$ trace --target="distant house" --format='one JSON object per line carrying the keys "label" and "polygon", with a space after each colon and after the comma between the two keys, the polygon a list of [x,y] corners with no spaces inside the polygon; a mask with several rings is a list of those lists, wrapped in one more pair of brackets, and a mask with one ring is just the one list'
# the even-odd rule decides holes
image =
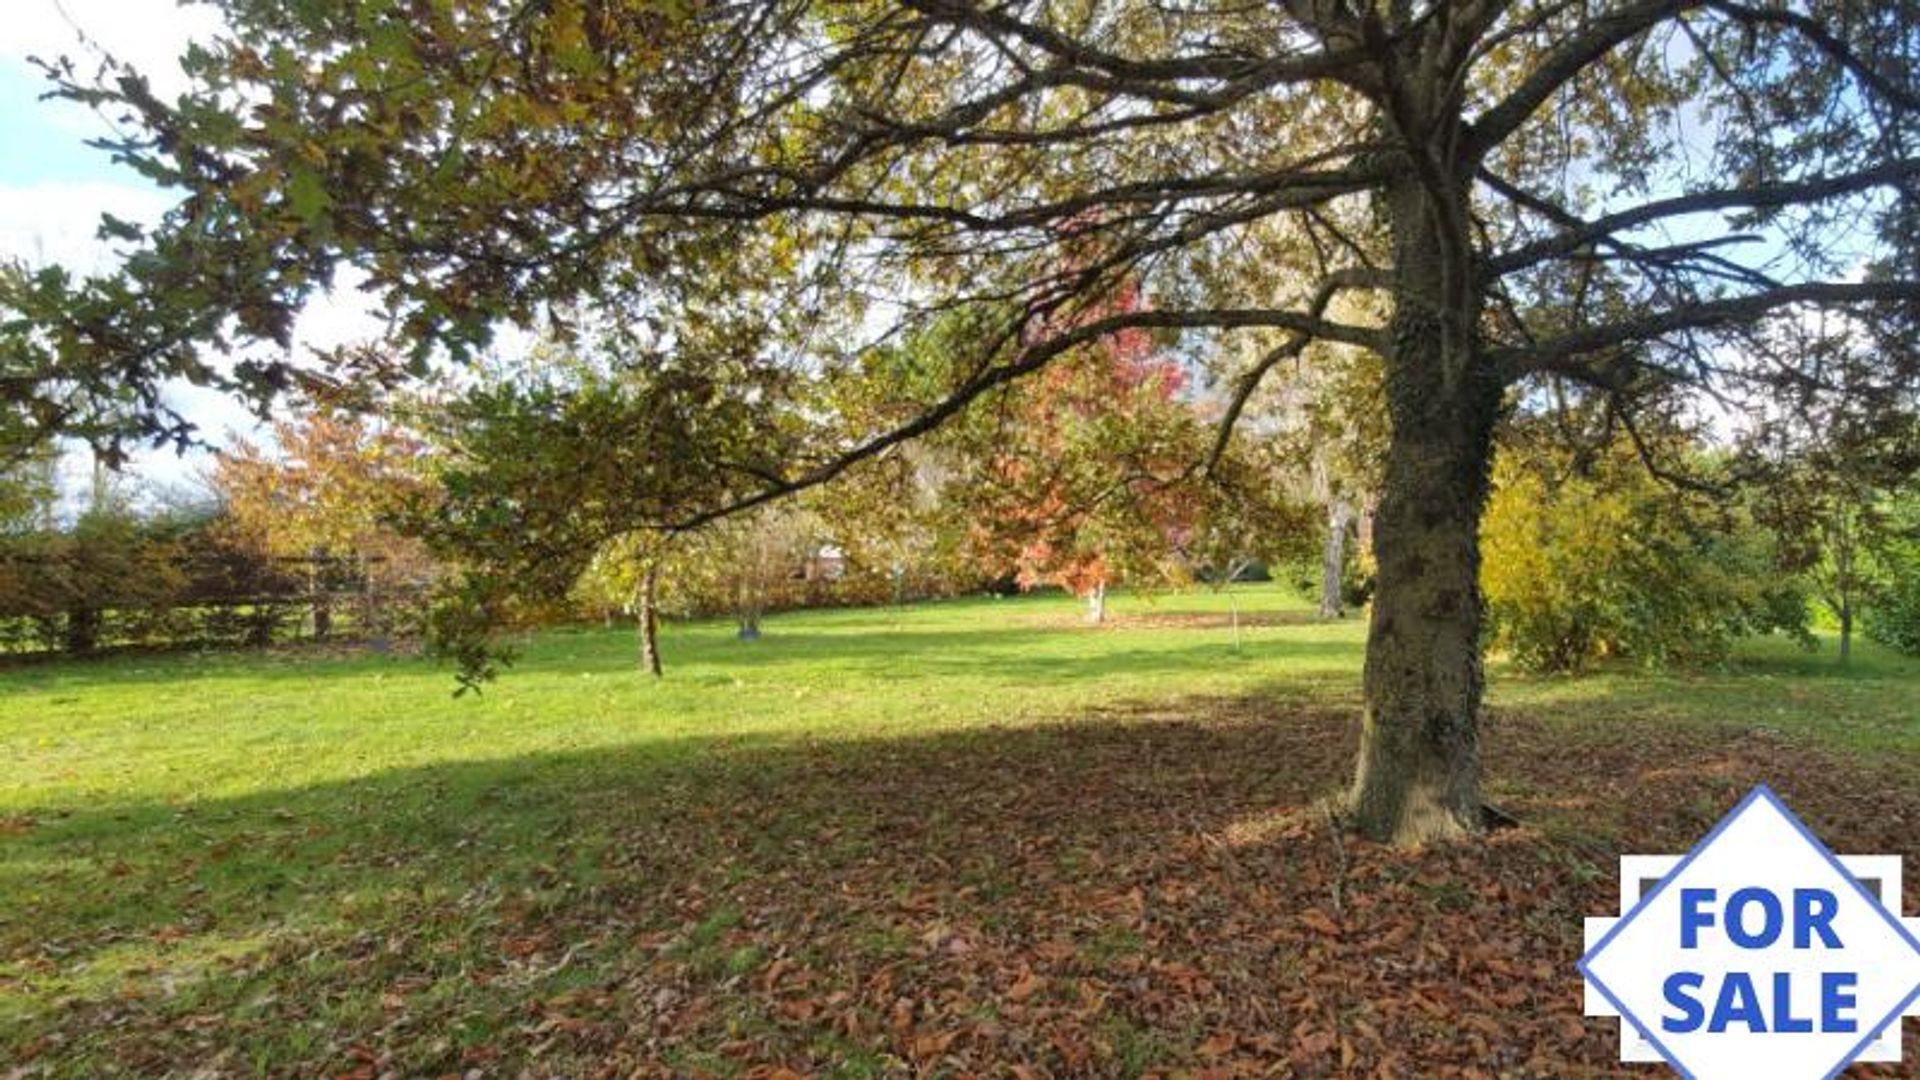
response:
{"label": "distant house", "polygon": [[808,582],[831,582],[840,580],[846,572],[846,558],[843,549],[834,544],[824,544],[812,549],[802,562],[801,578]]}

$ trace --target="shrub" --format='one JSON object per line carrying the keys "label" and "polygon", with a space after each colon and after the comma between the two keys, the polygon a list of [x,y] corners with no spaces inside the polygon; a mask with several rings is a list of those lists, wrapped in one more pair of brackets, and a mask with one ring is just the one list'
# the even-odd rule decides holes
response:
{"label": "shrub", "polygon": [[1496,467],[1495,488],[1483,525],[1483,581],[1493,642],[1526,668],[1538,671],[1574,671],[1601,657],[1626,657],[1648,665],[1695,664],[1723,659],[1735,638],[1780,630],[1810,642],[1806,597],[1796,579],[1778,573],[1773,537],[1741,513],[1676,492],[1652,478],[1633,455],[1617,448],[1578,472],[1551,455],[1504,452]]}
{"label": "shrub", "polygon": [[1864,629],[1872,640],[1908,655],[1920,656],[1920,568],[1909,568],[1894,576],[1886,590],[1864,614]]}
{"label": "shrub", "polygon": [[[1364,607],[1370,601],[1374,586],[1374,568],[1370,552],[1362,550],[1357,538],[1350,536],[1343,553],[1342,580],[1342,603],[1346,608],[1356,610]],[[1322,593],[1324,565],[1318,552],[1294,557],[1271,567],[1272,576],[1291,587],[1303,597],[1310,599],[1318,598]]]}

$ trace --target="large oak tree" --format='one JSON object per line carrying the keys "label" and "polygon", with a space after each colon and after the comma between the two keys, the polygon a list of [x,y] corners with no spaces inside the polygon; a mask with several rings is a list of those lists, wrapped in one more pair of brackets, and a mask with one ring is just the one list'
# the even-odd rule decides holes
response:
{"label": "large oak tree", "polygon": [[[757,360],[807,370],[852,363],[874,329],[972,305],[993,314],[972,358],[892,426],[852,430],[825,417],[805,453],[735,463],[755,490],[730,485],[681,525],[829,480],[862,459],[885,454],[1085,342],[1143,329],[1204,349],[1240,333],[1271,338],[1237,389],[1324,340],[1382,356],[1391,435],[1377,516],[1378,589],[1366,655],[1364,740],[1351,800],[1355,823],[1371,835],[1414,841],[1478,828],[1481,668],[1476,532],[1501,410],[1549,378],[1629,399],[1654,383],[1761,387],[1820,373],[1743,361],[1739,335],[1806,306],[1843,307],[1900,339],[1916,300],[1916,6],[1913,0],[1282,0],[1169,4],[1150,0],[222,0],[234,31],[189,58],[199,90],[162,102],[132,73],[54,67],[64,91],[125,119],[116,153],[186,198],[156,230],[113,225],[135,251],[122,274],[91,282],[6,276],[5,378],[12,416],[44,431],[65,415],[96,441],[181,433],[153,391],[171,374],[271,391],[289,372],[257,357],[230,370],[213,353],[286,339],[295,312],[343,266],[357,267],[422,352],[471,353],[496,325],[589,307],[708,310],[754,294],[789,312],[782,344]],[[1103,307],[1121,282],[1139,282],[1150,302],[1122,312]],[[1344,322],[1330,313],[1378,308],[1381,323]],[[1376,304],[1334,304],[1347,292],[1376,293]]]}

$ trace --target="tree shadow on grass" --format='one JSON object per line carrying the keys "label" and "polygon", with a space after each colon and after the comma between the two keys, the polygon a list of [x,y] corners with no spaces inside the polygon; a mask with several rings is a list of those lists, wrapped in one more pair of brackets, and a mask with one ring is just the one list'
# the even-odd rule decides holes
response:
{"label": "tree shadow on grass", "polygon": [[1356,735],[1350,710],[1283,706],[1261,695],[1123,704],[1048,723],[889,739],[717,738],[440,765],[255,796],[52,816],[0,839],[0,967],[19,1006],[0,1017],[0,1057],[32,1062],[47,1075],[444,1075],[771,1076],[775,1066],[820,1076],[1001,1075],[1014,1063],[1051,1077],[1107,1077],[1206,1067],[1237,1075],[1436,1075],[1469,1067],[1614,1076],[1612,1029],[1578,1022],[1580,918],[1611,906],[1610,851],[1681,849],[1757,777],[1775,783],[1841,850],[1883,850],[1890,787],[1874,781],[1834,792],[1830,761],[1739,731],[1571,733],[1524,718],[1494,717],[1487,738],[1495,794],[1537,827],[1415,857],[1340,836],[1317,802],[1348,777]]}
{"label": "tree shadow on grass", "polygon": [[[1145,837],[1174,825],[1153,815],[1176,803],[1198,823],[1248,804],[1303,803],[1329,786],[1347,754],[1341,739],[1304,758],[1287,728],[1218,720],[1222,703],[1208,702],[1191,721],[1188,703],[1120,705],[1063,721],[908,737],[813,739],[804,733],[651,741],[589,751],[530,755],[386,771],[353,780],[228,798],[24,812],[31,825],[0,839],[0,895],[15,901],[58,881],[67,904],[28,908],[16,926],[43,937],[59,925],[112,916],[111,932],[146,933],[198,911],[276,918],[306,904],[328,905],[335,896],[427,876],[455,886],[539,876],[594,838],[650,840],[694,827],[711,850],[683,852],[690,865],[788,840],[793,829],[832,822],[838,835],[872,829],[874,838],[898,833],[904,819],[981,820],[1015,828]],[[963,830],[928,834],[953,858],[973,839]],[[1125,821],[1082,814],[1087,797],[1130,815]],[[1249,700],[1230,705],[1240,715],[1260,708]],[[237,893],[279,878],[285,886]],[[1343,727],[1345,718],[1327,712],[1324,722]]]}

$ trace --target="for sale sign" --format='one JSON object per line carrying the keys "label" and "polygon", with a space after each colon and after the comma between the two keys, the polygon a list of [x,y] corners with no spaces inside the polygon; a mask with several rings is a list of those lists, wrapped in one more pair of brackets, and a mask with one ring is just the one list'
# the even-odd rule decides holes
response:
{"label": "for sale sign", "polygon": [[1691,853],[1677,859],[1632,855],[1622,860],[1622,918],[1588,920],[1589,950],[1579,965],[1589,991],[1589,1014],[1622,1017],[1622,1060],[1663,1060],[1692,1080],[1826,1080],[1856,1061],[1900,1061],[1900,1018],[1920,1008],[1920,921],[1900,918],[1899,859],[1885,855],[1844,859],[1833,854],[1768,788],[1750,793]]}
{"label": "for sale sign", "polygon": [[1588,952],[1579,965],[1588,987],[1588,1015],[1620,1016],[1620,1060],[1664,1061],[1692,1080],[1826,1080],[1857,1061],[1900,1061],[1902,1016],[1920,1013],[1920,920],[1901,920],[1899,858],[1888,855],[1837,858],[1768,788],[1757,788],[1684,858],[1631,855],[1620,860],[1620,919],[1588,919]]}

